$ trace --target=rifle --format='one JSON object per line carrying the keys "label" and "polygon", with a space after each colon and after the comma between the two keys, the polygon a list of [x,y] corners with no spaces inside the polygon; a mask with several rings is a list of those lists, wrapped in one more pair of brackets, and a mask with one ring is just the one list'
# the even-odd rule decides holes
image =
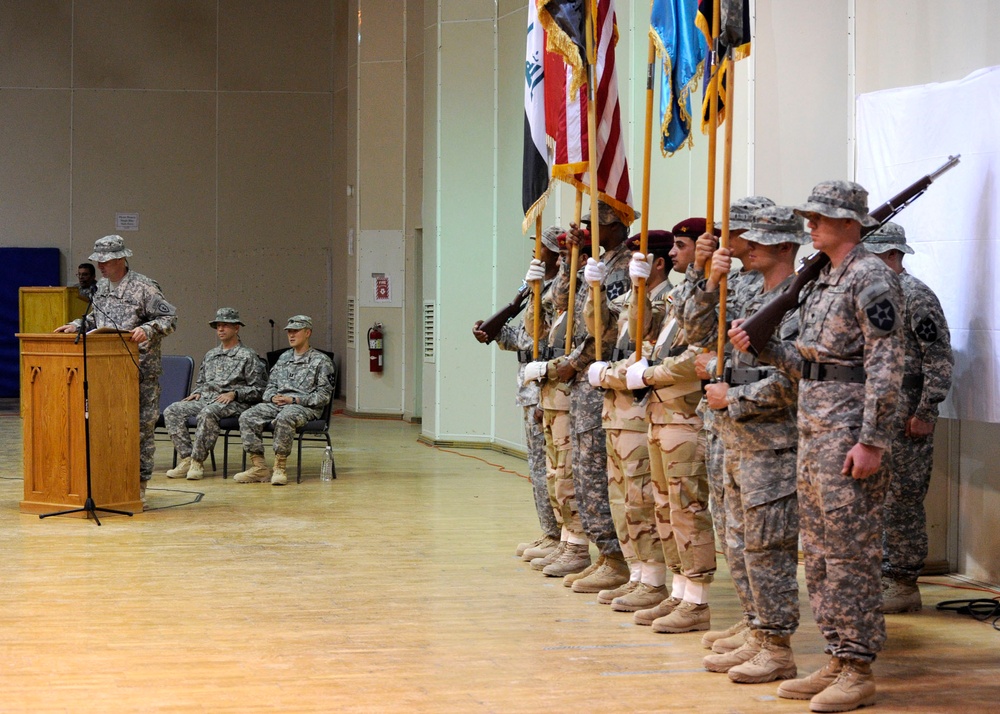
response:
{"label": "rifle", "polygon": [[[797,308],[799,303],[799,294],[806,284],[816,279],[822,270],[829,262],[828,256],[821,252],[817,252],[804,259],[796,272],[794,280],[777,296],[740,325],[750,339],[750,350],[756,357],[763,350],[774,331],[787,312]],[[879,222],[878,226],[863,229],[863,238],[883,225],[924,193],[933,181],[959,163],[960,155],[950,156],[947,162],[933,172],[923,177],[870,212],[871,216]]]}
{"label": "rifle", "polygon": [[495,340],[501,329],[508,321],[517,315],[524,309],[526,302],[532,291],[529,285],[523,284],[512,301],[482,322],[478,328],[488,336],[487,344]]}

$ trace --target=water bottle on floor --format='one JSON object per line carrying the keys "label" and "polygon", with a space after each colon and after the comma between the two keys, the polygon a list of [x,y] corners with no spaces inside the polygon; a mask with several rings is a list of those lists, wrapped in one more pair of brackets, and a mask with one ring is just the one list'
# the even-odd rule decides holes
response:
{"label": "water bottle on floor", "polygon": [[321,466],[321,481],[333,481],[333,463],[332,448],[328,445],[325,449],[323,460]]}

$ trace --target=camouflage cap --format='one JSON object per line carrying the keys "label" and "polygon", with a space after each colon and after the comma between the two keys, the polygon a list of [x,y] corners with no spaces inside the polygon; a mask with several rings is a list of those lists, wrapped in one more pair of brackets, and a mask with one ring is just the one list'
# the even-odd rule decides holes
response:
{"label": "camouflage cap", "polygon": [[218,309],[214,320],[209,323],[210,327],[216,328],[218,323],[238,324],[244,326],[246,325],[241,321],[239,313],[236,309],[225,307]]}
{"label": "camouflage cap", "polygon": [[125,258],[130,257],[134,254],[129,250],[125,248],[124,239],[118,235],[108,235],[97,240],[94,245],[93,252],[88,259],[100,262],[105,262],[120,258]]}
{"label": "camouflage cap", "polygon": [[[610,205],[603,201],[598,201],[598,214],[600,225],[611,225],[618,223],[625,224],[617,213]],[[589,212],[581,218],[581,223],[591,223],[591,215]],[[640,211],[635,211],[634,214],[635,220],[641,217]]]}
{"label": "camouflage cap", "polygon": [[763,245],[775,245],[783,243],[794,243],[800,245],[808,244],[811,239],[809,234],[804,229],[802,218],[795,213],[790,207],[780,206],[773,206],[760,209],[757,213],[749,230],[741,235],[744,240]]}
{"label": "camouflage cap", "polygon": [[[773,200],[763,196],[749,196],[735,201],[731,203],[729,214],[729,230],[747,230],[751,228],[754,217],[759,210],[776,205]],[[721,230],[722,222],[715,222],[715,228]]]}
{"label": "camouflage cap", "polygon": [[863,245],[872,253],[880,254],[893,250],[898,250],[906,254],[913,254],[914,250],[906,243],[905,231],[901,225],[890,221],[868,234],[863,241]]}
{"label": "camouflage cap", "polygon": [[559,235],[565,232],[563,228],[557,225],[552,225],[544,230],[541,237],[542,243],[547,249],[555,253],[559,252],[560,248],[558,240]]}
{"label": "camouflage cap", "polygon": [[296,315],[289,318],[288,322],[283,329],[287,330],[312,329],[313,325],[312,318],[305,315]]}
{"label": "camouflage cap", "polygon": [[793,207],[794,212],[805,217],[809,214],[817,214],[832,218],[846,218],[858,221],[864,227],[874,227],[879,223],[868,214],[868,192],[858,183],[847,181],[832,180],[819,183],[813,189],[806,203]]}

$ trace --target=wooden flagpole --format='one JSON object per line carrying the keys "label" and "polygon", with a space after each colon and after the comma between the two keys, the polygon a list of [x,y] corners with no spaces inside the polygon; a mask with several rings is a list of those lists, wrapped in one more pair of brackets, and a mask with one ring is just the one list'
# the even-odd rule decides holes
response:
{"label": "wooden flagpole", "polygon": [[[568,355],[573,349],[574,318],[577,281],[577,275],[579,268],[579,247],[575,243],[571,249],[571,259],[569,281],[569,289],[567,311],[567,325],[565,343],[565,351]],[[579,226],[582,214],[582,192],[578,189],[575,197],[574,224]]]}
{"label": "wooden flagpole", "polygon": [[[733,51],[730,47],[724,60],[726,72],[730,73],[727,94],[727,110],[724,153],[722,217],[722,227],[719,247],[729,249],[729,217],[731,201],[730,191],[731,187],[734,106],[733,101],[735,83],[734,72]],[[725,346],[727,341],[726,319],[728,286],[728,276],[724,275],[720,278],[719,289],[719,308],[716,369],[716,378],[721,378],[724,373]]]}
{"label": "wooden flagpole", "polygon": [[[648,251],[648,231],[650,188],[652,141],[652,131],[656,50],[653,38],[649,37],[648,48],[646,102],[643,167],[643,184],[641,200],[640,245],[639,250],[645,256]],[[636,307],[636,325],[633,337],[636,345],[635,361],[642,359],[642,347],[645,337],[644,322],[645,316],[646,278],[639,280],[636,290],[637,294],[631,295]]]}
{"label": "wooden flagpole", "polygon": [[[595,261],[600,260],[600,222],[598,206],[598,196],[597,173],[598,169],[597,152],[597,126],[596,103],[596,58],[594,54],[594,43],[596,35],[596,19],[593,15],[592,2],[585,0],[586,20],[585,26],[588,67],[587,89],[588,93],[588,164],[591,204],[591,256]],[[591,286],[591,298],[594,306],[595,362],[602,359],[601,348],[603,331],[600,286]]]}
{"label": "wooden flagpole", "polygon": [[[540,327],[541,317],[541,302],[542,282],[536,282],[533,286],[533,315],[534,319],[533,328],[533,360],[538,362],[539,358]],[[535,222],[535,259],[542,260],[542,213],[539,209]]]}
{"label": "wooden flagpole", "polygon": [[[708,86],[711,93],[709,110],[708,176],[707,180],[706,231],[710,233],[714,230],[716,168],[718,108],[718,84],[710,79]],[[716,52],[716,46],[720,28],[720,0],[714,0],[711,39],[712,69],[718,79],[719,62]],[[705,272],[706,278],[711,265],[707,263]]]}

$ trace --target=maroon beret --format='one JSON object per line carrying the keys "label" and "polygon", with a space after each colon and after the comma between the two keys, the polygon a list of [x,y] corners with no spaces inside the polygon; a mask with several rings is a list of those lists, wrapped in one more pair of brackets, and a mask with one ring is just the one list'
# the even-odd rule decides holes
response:
{"label": "maroon beret", "polygon": [[[673,234],[678,237],[688,237],[695,241],[698,237],[706,232],[706,220],[702,217],[692,217],[679,222],[672,230]],[[721,236],[721,230],[716,229],[712,232],[717,236]]]}
{"label": "maroon beret", "polygon": [[[649,230],[647,236],[647,247],[649,252],[658,251],[669,251],[673,246],[673,235],[670,231],[662,230]],[[640,245],[640,235],[636,235],[629,238],[627,244],[628,250],[637,251]]]}

